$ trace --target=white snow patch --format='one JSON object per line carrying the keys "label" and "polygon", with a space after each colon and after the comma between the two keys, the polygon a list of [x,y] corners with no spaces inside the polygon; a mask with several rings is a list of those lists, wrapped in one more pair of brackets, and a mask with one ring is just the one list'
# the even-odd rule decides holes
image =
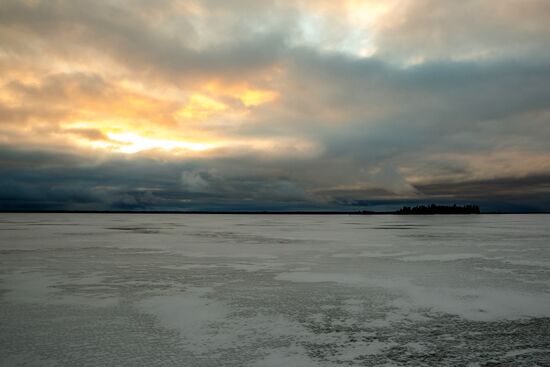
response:
{"label": "white snow patch", "polygon": [[485,257],[480,254],[466,253],[457,253],[453,254],[429,254],[409,256],[401,257],[400,260],[405,261],[430,261],[449,262],[468,259],[483,258]]}

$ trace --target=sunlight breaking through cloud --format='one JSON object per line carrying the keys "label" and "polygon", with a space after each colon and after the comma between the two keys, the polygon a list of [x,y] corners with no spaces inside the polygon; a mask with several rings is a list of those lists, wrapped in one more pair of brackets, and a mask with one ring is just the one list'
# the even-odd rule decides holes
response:
{"label": "sunlight breaking through cloud", "polygon": [[212,144],[188,142],[184,141],[160,139],[139,136],[138,134],[128,133],[107,133],[108,137],[119,145],[113,150],[125,153],[135,153],[148,150],[155,150],[155,149],[168,151],[175,150],[203,151],[212,148]]}

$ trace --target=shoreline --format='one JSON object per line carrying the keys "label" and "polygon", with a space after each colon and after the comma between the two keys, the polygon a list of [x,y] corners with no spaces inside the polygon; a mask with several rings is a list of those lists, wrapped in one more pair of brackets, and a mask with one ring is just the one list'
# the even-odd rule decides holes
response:
{"label": "shoreline", "polygon": [[361,215],[365,216],[376,215],[420,216],[447,215],[496,215],[531,214],[550,214],[550,212],[492,212],[470,213],[416,213],[406,214],[394,212],[355,212],[333,211],[123,211],[111,210],[107,211],[65,210],[0,210],[0,214],[182,214],[205,215]]}

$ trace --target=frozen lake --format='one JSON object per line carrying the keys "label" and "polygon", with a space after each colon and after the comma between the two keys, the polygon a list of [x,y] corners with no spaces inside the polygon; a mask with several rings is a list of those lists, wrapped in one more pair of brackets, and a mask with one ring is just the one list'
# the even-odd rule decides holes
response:
{"label": "frozen lake", "polygon": [[0,366],[291,366],[498,365],[550,365],[550,215],[409,216],[203,215],[0,214]]}

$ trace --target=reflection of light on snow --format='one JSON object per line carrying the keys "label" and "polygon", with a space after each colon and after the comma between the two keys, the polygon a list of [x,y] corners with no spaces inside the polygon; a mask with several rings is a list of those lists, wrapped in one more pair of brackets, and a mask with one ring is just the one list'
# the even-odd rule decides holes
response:
{"label": "reflection of light on snow", "polygon": [[143,137],[133,133],[108,133],[107,136],[114,141],[121,144],[116,150],[123,153],[134,153],[146,150],[156,149],[169,150],[179,150],[177,149],[196,151],[202,151],[211,148],[210,144],[187,142],[188,141],[171,140],[159,139]]}

